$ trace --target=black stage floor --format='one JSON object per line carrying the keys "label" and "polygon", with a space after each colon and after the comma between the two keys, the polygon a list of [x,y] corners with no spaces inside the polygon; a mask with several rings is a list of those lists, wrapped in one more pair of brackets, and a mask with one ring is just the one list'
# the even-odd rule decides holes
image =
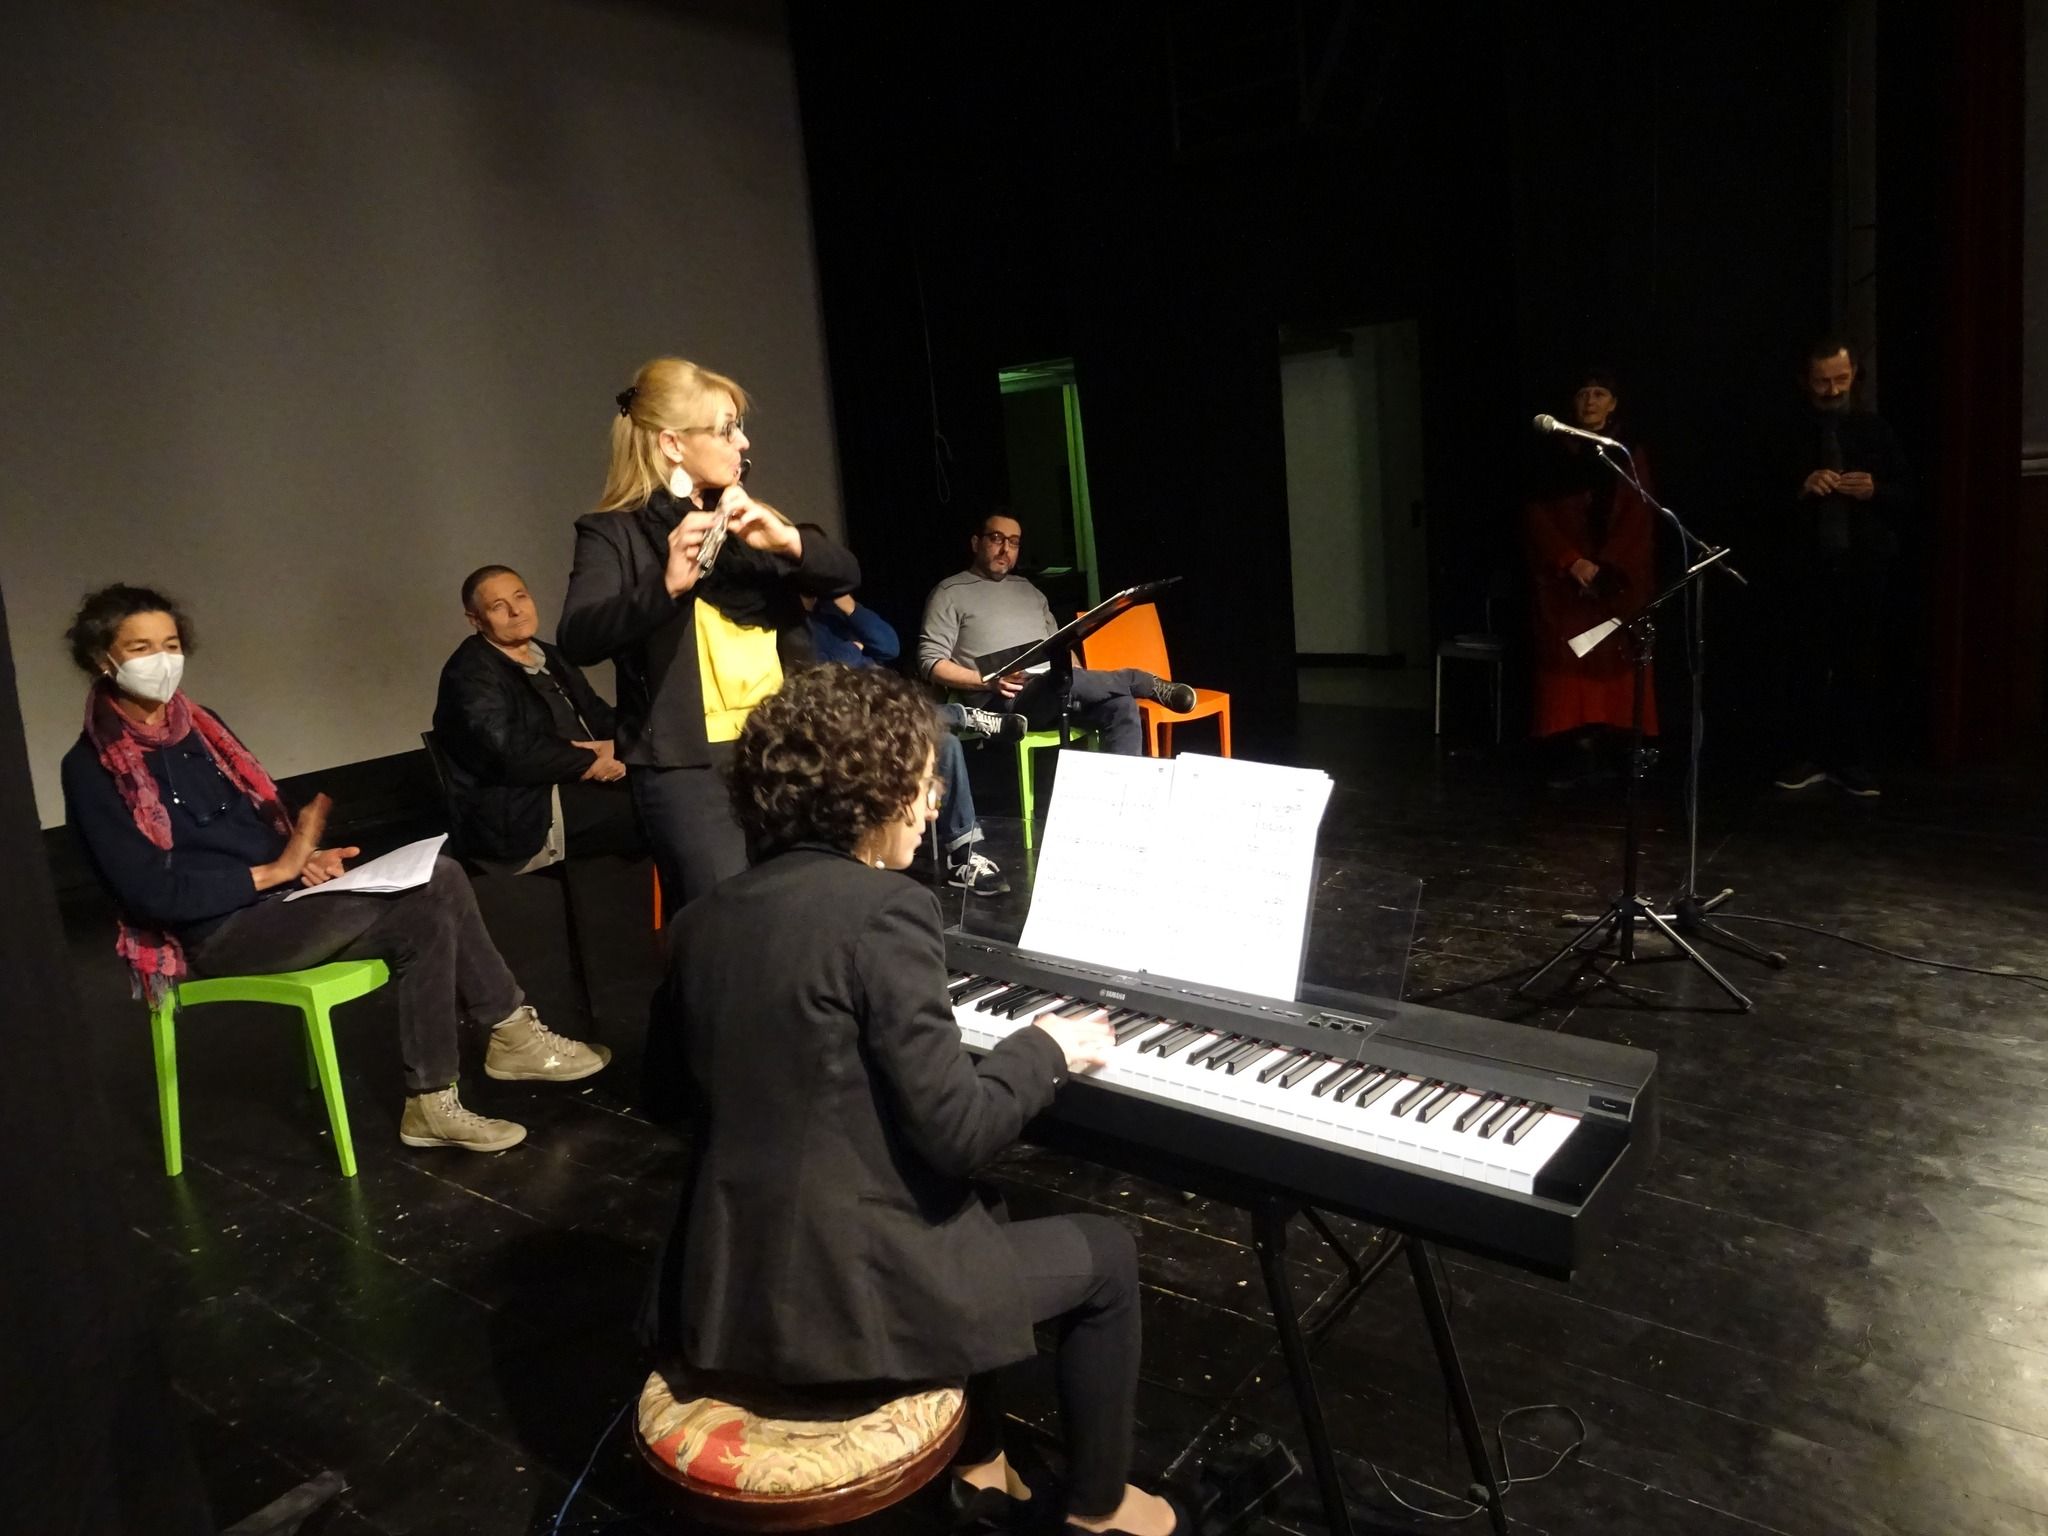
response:
{"label": "black stage floor", "polygon": [[[1581,1457],[1507,1499],[1517,1532],[2042,1534],[2048,1525],[2048,997],[2034,984],[1935,971],[1793,932],[1756,930],[1794,960],[1781,974],[1730,962],[1760,1007],[1741,1018],[1683,967],[1645,967],[1641,995],[1528,1014],[1494,978],[1534,962],[1562,939],[1553,915],[1612,893],[1619,797],[1552,795],[1486,757],[1442,757],[1410,716],[1311,708],[1275,757],[1326,766],[1339,782],[1325,826],[1328,849],[1425,879],[1408,996],[1656,1050],[1664,1092],[1663,1151],[1570,1287],[1446,1252],[1454,1316],[1483,1421],[1517,1404],[1561,1402],[1585,1417]],[[339,1026],[362,1175],[340,1178],[289,1027],[265,1010],[220,1007],[188,1015],[182,1034],[186,1176],[161,1176],[144,1018],[126,996],[101,913],[80,907],[71,931],[126,1170],[119,1193],[223,1525],[322,1468],[341,1469],[353,1487],[313,1532],[478,1536],[544,1530],[601,1431],[641,1378],[628,1326],[680,1177],[677,1142],[625,1110],[631,1048],[611,1075],[556,1091],[476,1081],[473,1103],[526,1121],[531,1140],[500,1157],[405,1152],[394,1137],[401,1095],[387,998],[350,1005]],[[1706,883],[1738,886],[1742,910],[1794,917],[1967,962],[2048,972],[2041,791],[2018,777],[1898,781],[1877,805],[1818,790],[1790,799],[1726,797],[1708,809]],[[1157,1475],[1217,1416],[1216,1393],[1258,1376],[1232,1433],[1268,1426],[1299,1447],[1242,1219],[1166,1189],[1026,1149],[998,1169],[1017,1212],[1106,1208],[1137,1233],[1148,1287],[1139,1471]],[[1420,1504],[1467,1483],[1412,1292],[1391,1272],[1324,1344],[1319,1361],[1335,1436],[1364,1511],[1387,1511],[1369,1462]],[[601,1036],[636,1039],[656,955],[637,881],[599,942]],[[572,1019],[551,886],[532,881],[490,903],[502,942],[554,1019]],[[571,1517],[643,1516],[616,1529],[666,1530],[641,1469],[615,1434]],[[1536,1415],[1508,1436],[1516,1473],[1540,1471],[1566,1430]],[[1335,1284],[1334,1268],[1305,1233],[1292,1249],[1302,1300]],[[1683,857],[1673,818],[1660,807],[1648,872],[1668,887]],[[1052,1415],[1043,1372],[1017,1406],[1040,1426]],[[869,1521],[875,1531],[933,1526],[926,1506]],[[1312,1503],[1296,1501],[1276,1524],[1319,1530]]]}

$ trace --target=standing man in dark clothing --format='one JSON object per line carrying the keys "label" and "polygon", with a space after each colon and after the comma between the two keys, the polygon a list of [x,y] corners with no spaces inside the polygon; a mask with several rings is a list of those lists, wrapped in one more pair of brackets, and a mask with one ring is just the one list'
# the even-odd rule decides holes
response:
{"label": "standing man in dark clothing", "polygon": [[434,718],[436,745],[447,766],[453,852],[492,874],[522,872],[573,857],[640,857],[646,851],[614,747],[614,712],[556,647],[538,638],[539,610],[516,570],[491,564],[471,573],[462,586],[463,609],[474,633],[455,650],[442,669]]}
{"label": "standing man in dark clothing", "polygon": [[1876,414],[1854,407],[1857,369],[1852,350],[1836,337],[1825,337],[1808,350],[1804,380],[1806,404],[1788,432],[1778,474],[1791,511],[1780,595],[1786,662],[1790,674],[1794,760],[1774,780],[1780,789],[1801,790],[1830,779],[1852,796],[1875,799],[1881,791],[1872,770],[1884,686],[1883,651],[1892,615],[1891,574],[1913,497],[1902,454],[1889,428]]}

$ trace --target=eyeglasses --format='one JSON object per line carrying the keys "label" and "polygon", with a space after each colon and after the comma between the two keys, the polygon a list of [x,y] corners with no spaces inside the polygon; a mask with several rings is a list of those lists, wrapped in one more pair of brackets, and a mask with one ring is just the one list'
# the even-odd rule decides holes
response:
{"label": "eyeglasses", "polygon": [[924,785],[924,800],[929,809],[934,812],[942,809],[945,798],[945,790],[943,782],[935,776],[927,776]]}
{"label": "eyeglasses", "polygon": [[699,434],[708,434],[716,436],[728,444],[737,436],[744,435],[745,426],[744,417],[736,417],[720,426],[707,426],[682,429],[668,429],[680,435]]}
{"label": "eyeglasses", "polygon": [[988,532],[983,532],[977,536],[985,543],[997,547],[1021,548],[1022,536]]}

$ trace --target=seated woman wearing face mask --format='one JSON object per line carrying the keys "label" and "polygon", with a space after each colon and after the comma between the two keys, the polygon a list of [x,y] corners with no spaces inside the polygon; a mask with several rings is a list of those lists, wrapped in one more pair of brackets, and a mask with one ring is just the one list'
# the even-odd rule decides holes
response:
{"label": "seated woman wearing face mask", "polygon": [[173,600],[149,588],[116,584],[87,595],[66,637],[76,663],[91,676],[83,733],[61,764],[67,817],[121,913],[117,949],[133,970],[137,991],[154,1002],[185,976],[265,974],[352,959],[383,958],[394,972],[407,1091],[399,1135],[407,1146],[499,1151],[525,1138],[522,1126],[468,1111],[457,1093],[460,1025],[464,1015],[493,1026],[484,1071],[498,1079],[570,1081],[601,1071],[610,1053],[558,1036],[542,1024],[485,932],[465,874],[443,857],[426,885],[391,895],[339,892],[288,904],[283,894],[335,878],[358,849],[321,847],[330,801],[319,794],[292,819],[273,780],[220,718],[180,691],[192,628]]}

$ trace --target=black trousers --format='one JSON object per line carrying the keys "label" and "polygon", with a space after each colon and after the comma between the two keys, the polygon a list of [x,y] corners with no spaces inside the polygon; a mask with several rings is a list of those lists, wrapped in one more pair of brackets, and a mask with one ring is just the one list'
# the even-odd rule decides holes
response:
{"label": "black trousers", "polygon": [[[1101,731],[1103,751],[1134,756],[1142,751],[1143,730],[1137,698],[1150,698],[1158,680],[1154,674],[1140,669],[1097,670],[1077,669],[1073,675],[1073,716],[1079,723]],[[996,694],[990,707],[1023,714],[1032,730],[1050,729],[1057,724],[1058,699],[1046,678],[1039,677],[1026,684],[1014,700],[1004,701]]]}
{"label": "black trousers", "polygon": [[[1140,1359],[1141,1321],[1135,1244],[1127,1231],[1111,1218],[1079,1214],[1022,1221],[1003,1226],[1035,1322],[1054,1322],[1056,1380],[1068,1460],[1068,1513],[1085,1518],[1106,1515],[1116,1510],[1129,1479],[1135,1394]],[[967,1384],[969,1425],[959,1453],[962,1463],[986,1463],[1003,1449],[1004,1407],[999,1372],[972,1377]]]}
{"label": "black trousers", "polygon": [[[629,767],[628,781],[644,832],[660,873],[668,909],[674,913],[746,867],[745,839],[732,813],[724,767],[731,761],[731,744],[714,746],[714,765],[702,768]],[[665,989],[657,989],[652,999],[642,1060],[641,1105],[652,1118],[669,1122],[686,1113],[683,1020],[664,1004]]]}
{"label": "black trousers", "polygon": [[1826,769],[1867,768],[1884,747],[1882,723],[1891,704],[1886,665],[1888,630],[1898,619],[1889,602],[1890,560],[1853,553],[1830,560],[1816,560],[1789,595],[1790,609],[1783,646],[1792,686],[1785,693],[1792,710],[1789,727],[1794,753]]}
{"label": "black trousers", "polygon": [[188,949],[188,960],[197,976],[243,975],[303,969],[333,961],[377,958],[385,961],[396,977],[401,1054],[409,1093],[435,1092],[457,1081],[462,1020],[494,1024],[511,1015],[525,997],[483,926],[468,877],[457,863],[443,855],[426,886],[394,894],[337,893],[308,896],[300,900],[264,899],[231,915]]}

